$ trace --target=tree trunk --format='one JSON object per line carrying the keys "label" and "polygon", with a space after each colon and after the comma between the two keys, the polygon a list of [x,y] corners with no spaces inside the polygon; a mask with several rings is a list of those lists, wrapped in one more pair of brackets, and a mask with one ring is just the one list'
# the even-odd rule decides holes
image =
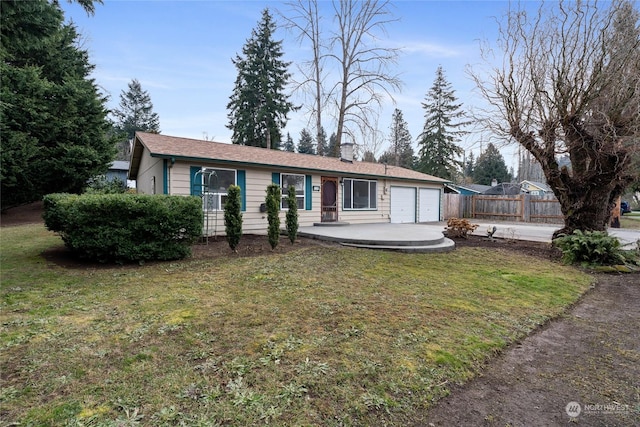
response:
{"label": "tree trunk", "polygon": [[612,195],[611,189],[604,187],[596,187],[587,192],[573,189],[561,193],[560,195],[556,194],[558,198],[564,218],[564,227],[554,232],[553,239],[564,234],[569,234],[578,229],[585,231],[605,231],[609,223],[612,210],[615,205],[611,203]]}
{"label": "tree trunk", "polygon": [[[628,175],[618,173],[615,167],[609,173],[595,172],[578,176],[572,176],[566,168],[558,169],[556,163],[555,168],[551,168],[547,165],[543,165],[547,180],[559,201],[564,218],[564,227],[554,232],[553,239],[563,234],[571,234],[574,230],[591,231],[604,231],[608,228],[611,218],[611,214],[615,206],[617,198],[621,195],[628,184],[627,179]],[[594,173],[599,175],[593,178]]]}
{"label": "tree trunk", "polygon": [[[595,141],[589,139],[589,143],[584,143],[589,138],[584,134],[572,135],[568,127],[564,128],[568,143],[568,153],[571,160],[571,169],[564,166],[560,167],[556,159],[555,136],[553,132],[545,133],[544,130],[538,133],[543,137],[544,144],[537,144],[533,134],[524,132],[518,125],[512,125],[510,134],[538,160],[545,174],[547,182],[559,201],[564,218],[564,227],[554,232],[553,238],[572,233],[578,229],[582,231],[605,231],[608,227],[617,199],[635,178],[630,168],[631,158],[629,153],[623,149],[599,146]],[[579,127],[575,125],[571,128],[575,130]]]}

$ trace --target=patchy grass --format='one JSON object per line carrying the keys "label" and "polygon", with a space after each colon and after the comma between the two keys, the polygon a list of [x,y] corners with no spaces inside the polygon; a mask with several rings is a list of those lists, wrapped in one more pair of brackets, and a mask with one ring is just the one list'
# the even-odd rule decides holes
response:
{"label": "patchy grass", "polygon": [[40,255],[46,249],[62,245],[58,237],[35,225],[1,229],[2,306],[0,335],[2,420],[27,425],[157,425],[402,425],[419,422],[434,401],[448,394],[450,386],[471,379],[494,354],[561,312],[589,287],[592,279],[573,268],[499,250],[463,248],[447,254],[405,254],[319,246],[303,247],[284,254],[271,254],[252,257],[222,256],[210,261],[190,260],[142,266],[65,268],[48,262]]}
{"label": "patchy grass", "polygon": [[634,211],[635,212],[625,214],[620,217],[620,222],[621,228],[636,229],[640,229],[640,212]]}

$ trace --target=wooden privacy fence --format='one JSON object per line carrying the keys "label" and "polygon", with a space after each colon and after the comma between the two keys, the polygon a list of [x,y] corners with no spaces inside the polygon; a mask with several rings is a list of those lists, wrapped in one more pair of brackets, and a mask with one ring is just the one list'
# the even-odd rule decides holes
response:
{"label": "wooden privacy fence", "polygon": [[444,218],[470,218],[488,220],[494,220],[540,223],[563,223],[563,217],[559,203],[554,195],[534,196],[526,194],[497,196],[491,195],[474,195],[444,194],[443,205]]}

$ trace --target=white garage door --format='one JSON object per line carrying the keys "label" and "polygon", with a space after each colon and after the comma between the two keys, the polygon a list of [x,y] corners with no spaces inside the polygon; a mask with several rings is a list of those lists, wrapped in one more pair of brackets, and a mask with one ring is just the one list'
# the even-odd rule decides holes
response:
{"label": "white garage door", "polygon": [[411,187],[403,187],[391,186],[391,198],[390,202],[391,206],[391,223],[415,223],[416,215],[416,189]]}
{"label": "white garage door", "polygon": [[423,222],[440,221],[440,190],[436,189],[429,189],[421,188],[419,191],[419,222]]}

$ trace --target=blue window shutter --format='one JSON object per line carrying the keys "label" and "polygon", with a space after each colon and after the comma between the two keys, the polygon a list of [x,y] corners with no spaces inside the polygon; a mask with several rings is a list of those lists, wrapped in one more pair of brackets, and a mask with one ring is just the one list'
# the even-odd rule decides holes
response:
{"label": "blue window shutter", "polygon": [[240,188],[241,193],[241,209],[242,211],[246,211],[246,171],[244,170],[237,170],[237,184]]}
{"label": "blue window shutter", "polygon": [[306,175],[305,178],[305,193],[306,197],[305,206],[305,210],[312,210],[312,176],[310,175]]}
{"label": "blue window shutter", "polygon": [[274,172],[273,174],[272,172],[272,182],[275,184],[280,185],[280,173],[278,173]]}
{"label": "blue window shutter", "polygon": [[202,192],[202,183],[200,176],[197,177],[200,179],[196,180],[196,173],[200,171],[202,167],[195,166],[191,166],[190,171],[190,179],[191,195],[197,196],[201,196]]}
{"label": "blue window shutter", "polygon": [[163,194],[167,195],[168,193],[169,195],[168,182],[169,175],[168,166],[168,160],[164,158],[163,163]]}

